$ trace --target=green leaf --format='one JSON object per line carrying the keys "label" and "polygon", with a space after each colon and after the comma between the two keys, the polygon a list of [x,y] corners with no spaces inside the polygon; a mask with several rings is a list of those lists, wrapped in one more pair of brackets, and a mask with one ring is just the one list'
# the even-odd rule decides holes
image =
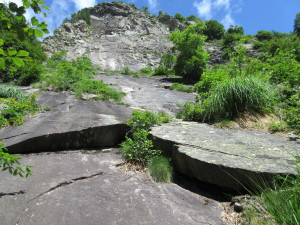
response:
{"label": "green leaf", "polygon": [[44,18],[47,18],[47,14],[45,13],[43,13]]}
{"label": "green leaf", "polygon": [[2,39],[0,39],[0,46],[3,46],[4,44],[4,40]]}
{"label": "green leaf", "polygon": [[24,17],[22,16],[16,16],[16,19],[20,21],[22,21]]}
{"label": "green leaf", "polygon": [[38,28],[43,29],[47,29],[47,24],[45,22],[41,22],[43,23],[38,24]]}
{"label": "green leaf", "polygon": [[42,29],[43,33],[45,34],[49,34],[49,30],[47,29]]}
{"label": "green leaf", "polygon": [[5,62],[4,60],[0,58],[0,70],[5,70],[6,69]]}
{"label": "green leaf", "polygon": [[30,1],[28,0],[22,0],[23,5],[27,8],[31,7],[30,6]]}
{"label": "green leaf", "polygon": [[36,29],[34,29],[34,35],[39,38],[43,38],[43,34],[40,30]]}
{"label": "green leaf", "polygon": [[18,51],[18,52],[16,56],[20,57],[24,57],[29,56],[29,53],[27,51],[22,50]]}
{"label": "green leaf", "polygon": [[49,7],[45,6],[43,6],[43,8],[49,11],[51,9]]}
{"label": "green leaf", "polygon": [[0,55],[7,56],[6,52],[1,48],[0,49]]}
{"label": "green leaf", "polygon": [[14,57],[13,59],[12,57],[13,62],[16,66],[21,67],[25,65],[24,61],[22,59]]}
{"label": "green leaf", "polygon": [[14,49],[7,49],[8,53],[9,56],[13,56],[17,54],[17,51]]}
{"label": "green leaf", "polygon": [[38,26],[39,24],[38,18],[37,20],[36,17],[32,17],[31,20],[31,24],[34,26]]}

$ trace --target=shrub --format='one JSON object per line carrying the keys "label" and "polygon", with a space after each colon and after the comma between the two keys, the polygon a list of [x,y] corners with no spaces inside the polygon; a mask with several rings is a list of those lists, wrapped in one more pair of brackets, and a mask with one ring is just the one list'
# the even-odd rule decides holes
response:
{"label": "shrub", "polygon": [[14,98],[0,98],[0,105],[2,106],[0,110],[0,128],[7,125],[19,125],[23,124],[25,116],[34,114],[40,110],[40,108],[35,102],[35,98],[34,96],[30,96],[25,98],[25,100],[19,101]]}
{"label": "shrub", "polygon": [[153,73],[153,69],[150,67],[147,67],[140,69],[140,73],[147,75],[152,75]]}
{"label": "shrub", "polygon": [[148,170],[150,174],[154,181],[159,182],[168,183],[172,182],[173,172],[173,170],[169,159],[161,156],[157,156],[159,157],[155,157],[149,161],[148,166]]}
{"label": "shrub", "polygon": [[185,20],[184,16],[182,14],[178,13],[176,13],[174,17],[176,19],[180,21],[180,22],[184,22]]}
{"label": "shrub", "polygon": [[154,75],[169,75],[173,73],[173,71],[169,69],[165,68],[167,67],[160,66],[156,68],[155,67]]}
{"label": "shrub", "polygon": [[255,35],[258,40],[258,41],[271,40],[273,37],[273,33],[270,31],[265,31],[261,30],[259,31],[258,31],[256,35]]}
{"label": "shrub", "polygon": [[125,123],[132,127],[132,133],[131,137],[127,136],[125,141],[121,145],[121,153],[126,160],[132,163],[141,165],[146,166],[149,161],[155,157],[161,155],[161,151],[152,149],[153,145],[152,141],[148,139],[148,130],[152,125],[157,124],[168,122],[171,120],[171,117],[166,115],[162,113],[155,114],[149,111],[134,110],[132,113],[132,117]]}
{"label": "shrub", "polygon": [[131,127],[133,131],[140,129],[149,129],[151,126],[159,124],[166,123],[170,122],[172,118],[168,115],[164,113],[161,112],[156,114],[150,111],[134,110],[132,113],[132,117],[125,123]]}
{"label": "shrub", "polygon": [[79,20],[83,20],[89,25],[91,25],[90,11],[89,8],[85,8],[78,11],[78,12],[71,15],[71,21],[74,22]]}
{"label": "shrub", "polygon": [[139,164],[143,166],[146,166],[148,161],[149,160],[153,157],[157,156],[161,154],[161,151],[155,150],[152,149],[153,145],[152,141],[148,139],[148,131],[145,129],[138,129],[132,134],[132,138],[126,137],[125,141],[121,143],[121,153],[125,160],[131,163],[135,164]]}

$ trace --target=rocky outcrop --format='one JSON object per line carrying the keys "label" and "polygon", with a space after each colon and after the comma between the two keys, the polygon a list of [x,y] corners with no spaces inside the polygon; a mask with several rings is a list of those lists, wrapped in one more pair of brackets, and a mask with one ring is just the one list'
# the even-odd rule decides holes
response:
{"label": "rocky outcrop", "polygon": [[205,124],[201,124],[193,122],[188,122],[177,121],[152,128],[151,133],[155,147],[163,150],[172,158],[176,170],[188,176],[208,183],[235,190],[241,190],[253,186],[251,180],[258,183],[262,182],[266,183],[272,180],[273,176],[284,174],[292,174],[296,173],[295,166],[295,156],[299,155],[300,145],[294,142],[278,136],[264,133],[257,131],[235,130],[228,130],[213,128]]}
{"label": "rocky outcrop", "polygon": [[64,23],[55,33],[55,35],[47,38],[43,41],[43,45],[47,53],[51,54],[57,51],[67,50],[67,59],[71,59],[85,55],[91,58],[94,64],[99,66],[104,69],[117,70],[123,70],[124,67],[129,67],[131,70],[136,71],[144,67],[154,67],[158,66],[162,55],[165,52],[173,45],[167,38],[170,33],[169,28],[165,25],[158,21],[157,17],[152,17],[150,14],[140,11],[133,7],[123,3],[102,3],[90,9],[91,23],[90,27],[83,21],[72,23]]}

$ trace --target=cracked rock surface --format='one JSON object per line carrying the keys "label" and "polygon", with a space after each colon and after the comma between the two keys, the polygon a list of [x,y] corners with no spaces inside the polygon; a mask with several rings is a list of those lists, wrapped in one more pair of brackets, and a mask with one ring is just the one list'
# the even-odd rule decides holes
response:
{"label": "cracked rock surface", "polygon": [[218,203],[187,191],[174,184],[163,184],[153,183],[146,174],[138,172],[127,172],[119,165],[124,162],[116,149],[107,149],[103,151],[68,151],[57,153],[43,153],[22,155],[22,163],[33,165],[33,175],[26,179],[21,179],[17,177],[13,177],[7,173],[0,173],[1,184],[0,189],[0,220],[2,224],[60,225],[65,224],[76,225],[89,224],[93,225],[100,224],[108,225],[113,224],[127,225],[138,224],[168,224],[172,225],[193,224],[223,224],[221,217],[222,210]]}
{"label": "cracked rock surface", "polygon": [[176,169],[184,174],[205,182],[232,189],[244,189],[248,184],[249,178],[253,179],[259,183],[262,179],[266,182],[275,175],[296,173],[293,169],[295,162],[294,156],[299,155],[300,145],[293,141],[289,141],[285,138],[257,131],[216,129],[206,124],[201,124],[193,122],[185,122],[177,120],[170,123],[152,128],[150,133],[153,137],[156,148],[165,150],[172,158]]}
{"label": "cracked rock surface", "polygon": [[27,119],[23,125],[14,127],[8,127],[0,129],[0,140],[4,141],[10,153],[21,153],[43,151],[52,151],[72,149],[78,149],[88,147],[103,147],[116,145],[124,138],[126,131],[126,126],[124,122],[131,116],[131,110],[125,106],[121,106],[114,102],[98,101],[87,101],[75,99],[74,95],[70,93],[42,92],[38,98],[37,103],[44,107],[51,107],[52,110],[45,112],[41,112]]}

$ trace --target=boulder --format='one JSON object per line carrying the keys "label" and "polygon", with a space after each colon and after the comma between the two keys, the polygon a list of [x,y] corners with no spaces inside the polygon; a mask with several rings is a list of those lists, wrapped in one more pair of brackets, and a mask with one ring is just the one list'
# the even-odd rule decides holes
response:
{"label": "boulder", "polygon": [[250,187],[254,181],[258,183],[263,182],[269,182],[275,175],[291,174],[295,173],[295,156],[299,155],[300,149],[300,145],[295,142],[289,141],[285,138],[257,131],[216,129],[206,124],[202,124],[193,122],[185,122],[178,120],[171,123],[155,127],[150,132],[156,148],[164,150],[172,158],[175,167],[178,172],[208,183],[231,189],[241,190]]}

